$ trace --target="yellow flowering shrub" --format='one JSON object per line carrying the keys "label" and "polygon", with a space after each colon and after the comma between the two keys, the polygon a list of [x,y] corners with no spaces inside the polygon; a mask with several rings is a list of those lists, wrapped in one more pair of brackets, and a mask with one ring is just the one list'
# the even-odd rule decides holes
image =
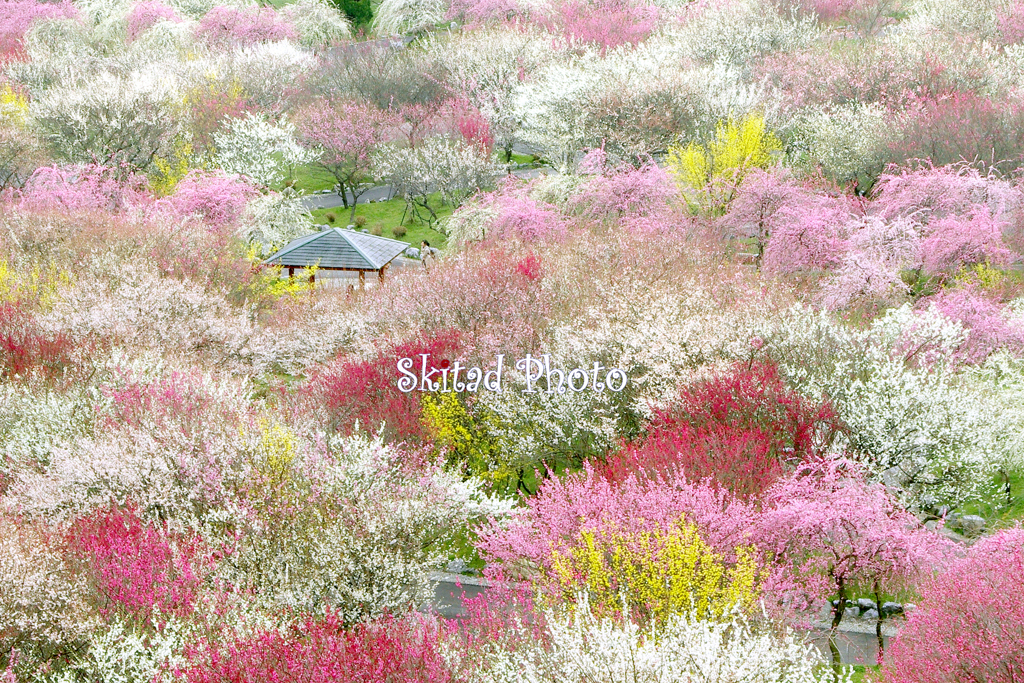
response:
{"label": "yellow flowering shrub", "polygon": [[57,293],[71,283],[71,275],[67,270],[59,269],[52,263],[45,269],[38,264],[26,269],[16,269],[11,267],[6,260],[0,259],[0,303],[19,301],[30,301],[43,310],[48,309],[54,302]]}
{"label": "yellow flowering shrub", "polygon": [[464,476],[479,476],[501,491],[515,485],[518,473],[511,463],[500,457],[496,441],[489,433],[486,416],[472,416],[456,393],[449,392],[423,396],[422,401],[422,418],[435,442],[446,450],[448,464],[461,470]]}
{"label": "yellow flowering shrub", "polygon": [[261,473],[272,481],[281,481],[286,478],[296,456],[296,436],[290,429],[276,422],[260,421],[259,426],[259,450],[260,456],[259,465]]}
{"label": "yellow flowering shrub", "polygon": [[734,608],[749,610],[758,598],[758,568],[751,548],[738,548],[736,563],[730,566],[700,538],[696,526],[683,520],[667,529],[650,532],[626,532],[613,528],[582,532],[579,545],[566,552],[553,550],[552,567],[564,599],[571,601],[580,590],[586,591],[595,614],[615,613],[628,603],[642,621],[664,624],[670,615],[685,614],[695,618],[717,620],[728,619]]}
{"label": "yellow flowering shrub", "polygon": [[983,263],[977,263],[970,266],[962,266],[957,273],[955,279],[960,283],[968,285],[975,284],[986,290],[998,290],[1005,284],[1006,276],[1002,270],[994,267],[987,261]]}
{"label": "yellow flowering shrub", "polygon": [[0,124],[5,123],[21,126],[25,124],[28,110],[28,101],[27,97],[16,92],[9,84],[5,84],[0,90]]}
{"label": "yellow flowering shrub", "polygon": [[716,125],[716,137],[706,147],[693,142],[685,147],[678,145],[669,148],[667,158],[668,169],[681,187],[692,208],[720,214],[732,197],[747,171],[753,168],[767,168],[771,162],[772,154],[782,149],[782,143],[776,135],[767,129],[763,116],[751,113],[737,121],[731,118]]}
{"label": "yellow flowering shrub", "polygon": [[172,194],[181,180],[192,170],[193,150],[191,143],[184,139],[179,137],[174,142],[173,150],[167,158],[159,156],[155,157],[154,164],[156,170],[150,184],[153,191],[158,195],[165,196]]}

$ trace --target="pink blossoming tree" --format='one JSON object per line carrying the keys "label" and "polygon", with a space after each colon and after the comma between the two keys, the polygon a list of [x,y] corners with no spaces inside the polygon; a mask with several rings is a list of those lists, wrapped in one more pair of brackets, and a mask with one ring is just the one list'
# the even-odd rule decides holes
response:
{"label": "pink blossoming tree", "polygon": [[[830,638],[834,666],[838,676],[839,652],[835,640],[851,587],[855,584],[870,586],[876,595],[908,586],[928,564],[941,555],[944,547],[937,535],[923,529],[918,519],[893,499],[883,485],[866,481],[858,465],[846,459],[819,459],[807,462],[768,491],[765,498],[765,507],[755,523],[754,539],[772,568],[767,591],[781,596],[775,607],[795,612],[807,609],[822,598],[834,598]],[[881,625],[877,629],[880,651],[882,647]]]}
{"label": "pink blossoming tree", "polygon": [[366,103],[335,101],[316,103],[302,110],[296,117],[300,142],[317,155],[317,164],[333,176],[338,182],[338,192],[346,209],[350,206],[354,217],[356,200],[368,189],[363,185],[371,176],[373,165],[372,155],[382,143],[389,141],[394,133],[396,120],[391,114],[379,110]]}
{"label": "pink blossoming tree", "polygon": [[881,679],[887,683],[1008,683],[1024,679],[1024,580],[1024,529],[1018,527],[999,532],[991,537],[981,540],[942,574],[927,584],[917,607],[892,643],[881,673]]}

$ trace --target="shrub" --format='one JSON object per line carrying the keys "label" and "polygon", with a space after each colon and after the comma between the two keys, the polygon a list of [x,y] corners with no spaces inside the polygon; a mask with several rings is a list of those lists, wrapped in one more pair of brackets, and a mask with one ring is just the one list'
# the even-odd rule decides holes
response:
{"label": "shrub", "polygon": [[376,222],[370,229],[370,233],[376,236],[382,236],[384,229],[384,222]]}
{"label": "shrub", "polygon": [[1008,265],[1013,255],[1003,242],[1002,229],[1005,223],[994,217],[987,207],[979,205],[971,207],[969,215],[935,218],[928,223],[921,243],[923,270],[930,275],[953,272],[963,267],[987,262],[1002,266]]}
{"label": "shrub", "polygon": [[126,18],[128,37],[129,42],[136,40],[146,31],[160,21],[168,21],[181,22],[180,18],[174,9],[156,0],[144,0],[144,1],[136,3]]}
{"label": "shrub", "polygon": [[335,223],[337,219],[337,215],[333,212],[327,212],[325,215],[325,219],[331,224]]}
{"label": "shrub", "polygon": [[394,227],[392,231],[394,236],[399,239],[403,238],[407,233],[407,228],[403,225],[399,225]]}
{"label": "shrub", "polygon": [[241,219],[250,199],[257,195],[256,190],[243,180],[240,176],[227,174],[221,171],[206,172],[192,169],[178,184],[175,193],[167,200],[180,216],[197,215],[214,229],[223,230],[237,225]]}
{"label": "shrub", "polygon": [[312,404],[311,411],[324,417],[326,429],[350,435],[357,429],[376,431],[383,428],[383,433],[388,439],[421,441],[425,436],[421,420],[420,391],[405,393],[398,391],[398,379],[402,376],[397,367],[398,358],[411,358],[418,362],[418,354],[429,354],[431,364],[436,365],[444,360],[450,361],[463,345],[458,332],[441,332],[382,349],[371,359],[340,359],[307,382],[300,390],[301,400]]}
{"label": "shrub", "polygon": [[1024,322],[1012,320],[1007,309],[972,286],[955,289],[942,291],[934,296],[922,299],[917,305],[921,308],[932,307],[952,320],[962,323],[969,332],[966,340],[956,351],[955,358],[979,365],[995,351],[1004,348],[1015,354],[1024,353]]}
{"label": "shrub", "polygon": [[45,3],[34,0],[9,0],[0,5],[0,63],[5,62],[7,57],[23,56],[24,52],[23,40],[26,33],[35,21],[42,19],[78,18],[79,12],[72,2]]}
{"label": "shrub", "polygon": [[541,22],[552,32],[560,33],[569,44],[592,44],[603,53],[610,49],[622,45],[635,45],[647,38],[657,26],[660,15],[657,5],[627,0],[564,0],[551,5],[551,15]]}
{"label": "shrub", "polygon": [[36,372],[47,380],[60,379],[65,372],[76,367],[75,340],[65,332],[47,333],[41,329],[30,315],[13,302],[0,303],[0,379],[9,380],[15,377],[23,377]]}
{"label": "shrub", "polygon": [[298,37],[294,27],[277,15],[276,11],[270,8],[247,8],[224,6],[217,6],[208,11],[196,27],[196,36],[211,45],[221,47],[250,46],[260,42],[294,39]]}
{"label": "shrub", "polygon": [[465,482],[428,462],[416,452],[386,446],[379,440],[317,436],[319,443],[300,437],[281,424],[261,424],[257,442],[249,454],[252,474],[238,487],[236,499],[247,512],[232,537],[233,547],[220,568],[224,579],[252,602],[266,609],[295,608],[316,614],[329,607],[350,624],[391,611],[403,611],[425,603],[434,589],[431,573],[442,568],[458,531],[483,516],[504,517],[513,502],[493,499],[480,492],[479,481]]}
{"label": "shrub", "polygon": [[200,543],[187,535],[170,533],[165,525],[152,526],[141,519],[136,506],[130,503],[123,507],[113,505],[94,511],[74,521],[67,533],[66,545],[69,552],[80,564],[79,571],[84,572],[101,613],[107,617],[116,614],[142,624],[148,624],[155,615],[186,617],[194,611],[203,574]]}
{"label": "shrub", "polygon": [[355,227],[361,228],[365,226],[367,222],[366,216],[356,216],[354,220]]}
{"label": "shrub", "polygon": [[766,127],[764,118],[756,114],[748,114],[738,121],[731,118],[717,123],[715,138],[705,147],[692,141],[686,148],[677,145],[669,149],[667,163],[670,171],[688,195],[691,206],[716,214],[721,213],[732,198],[747,172],[753,168],[768,168],[773,153],[782,150],[781,141]]}
{"label": "shrub", "polygon": [[1009,683],[1024,676],[1024,584],[1020,579],[1024,568],[1024,531],[1018,527],[998,532],[992,537],[981,540],[944,572],[924,586],[916,608],[893,641],[881,671],[881,679],[889,683]]}
{"label": "shrub", "polygon": [[572,556],[574,550],[584,548],[584,532],[599,534],[603,528],[613,529],[618,533],[637,538],[657,532],[665,534],[682,518],[696,527],[697,534],[729,567],[736,563],[736,547],[741,545],[754,509],[725,492],[700,484],[691,484],[678,473],[655,480],[639,480],[632,476],[619,483],[610,483],[587,464],[582,472],[545,480],[535,496],[526,499],[526,509],[511,522],[486,526],[480,532],[477,547],[493,569],[508,576],[525,575],[537,580],[546,593],[560,593],[560,581],[555,569],[555,558]]}
{"label": "shrub", "polygon": [[1024,149],[1024,104],[1008,102],[997,102],[972,92],[955,92],[943,97],[922,97],[912,104],[904,118],[902,138],[891,145],[893,160],[899,163],[911,159],[926,159],[937,166],[964,161],[976,163],[982,167],[1010,171],[1019,165]]}
{"label": "shrub", "polygon": [[302,681],[388,681],[416,683],[448,683],[452,678],[439,646],[437,626],[425,618],[411,615],[400,618],[390,616],[349,629],[335,612],[328,611],[323,617],[309,617],[284,631],[262,629],[251,635],[235,637],[225,643],[213,637],[186,647],[186,663],[173,672],[175,680],[191,683],[259,683],[272,680],[287,683]]}
{"label": "shrub", "polygon": [[[495,683],[517,683],[521,681],[688,681],[692,680],[719,681],[755,680],[782,683],[822,683],[833,680],[815,649],[788,630],[776,631],[761,628],[738,616],[721,622],[672,615],[662,627],[646,628],[627,619],[597,618],[584,598],[573,608],[517,618],[491,619],[484,623],[491,629],[476,629],[473,622],[465,629],[471,633],[458,642],[458,669],[471,680],[486,680]],[[475,637],[480,632],[497,637]]]}
{"label": "shrub", "polygon": [[118,213],[131,209],[145,206],[149,200],[146,190],[146,177],[132,172],[123,175],[124,169],[117,170],[93,164],[74,167],[43,167],[36,169],[27,181],[20,198],[20,205],[26,209],[43,210],[51,209],[64,210],[97,209],[113,213]]}
{"label": "shrub", "polygon": [[838,431],[838,419],[828,404],[816,405],[786,388],[774,364],[759,363],[748,366],[737,366],[730,373],[720,375],[685,388],[676,402],[667,408],[657,410],[645,437],[611,459],[600,471],[614,481],[620,481],[633,472],[649,476],[666,475],[678,468],[690,481],[709,480],[743,497],[758,496],[789,467],[806,458],[825,451]]}
{"label": "shrub", "polygon": [[624,600],[632,606],[631,619],[644,626],[653,622],[662,627],[673,614],[699,620],[727,620],[736,610],[745,611],[753,607],[757,591],[756,587],[757,567],[750,549],[738,549],[735,565],[728,568],[700,537],[693,524],[686,523],[684,514],[683,521],[649,532],[624,533],[613,525],[582,531],[572,548],[554,552],[552,568],[560,584],[568,603],[583,589],[596,616],[621,615]]}

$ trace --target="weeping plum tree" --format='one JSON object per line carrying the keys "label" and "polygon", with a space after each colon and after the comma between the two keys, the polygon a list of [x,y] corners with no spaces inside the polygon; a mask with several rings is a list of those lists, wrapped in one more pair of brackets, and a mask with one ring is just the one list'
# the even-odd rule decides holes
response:
{"label": "weeping plum tree", "polygon": [[[918,519],[899,505],[881,484],[867,482],[856,464],[846,459],[819,459],[805,463],[792,474],[781,480],[766,493],[764,510],[758,517],[754,532],[757,543],[772,566],[769,593],[779,595],[790,610],[805,609],[818,599],[834,596],[829,644],[838,681],[840,663],[836,637],[851,587],[855,584],[871,586],[878,600],[881,593],[900,589],[908,585],[927,564],[942,556],[945,547],[941,537],[923,529]],[[883,645],[880,620],[876,632],[881,653]]]}
{"label": "weeping plum tree", "polygon": [[363,185],[371,176],[373,165],[373,153],[394,133],[396,121],[392,115],[363,103],[347,101],[329,101],[313,104],[301,111],[297,117],[297,125],[300,142],[316,154],[316,163],[334,177],[338,184],[338,193],[346,208],[352,208],[350,220],[354,219],[356,201],[368,189]]}

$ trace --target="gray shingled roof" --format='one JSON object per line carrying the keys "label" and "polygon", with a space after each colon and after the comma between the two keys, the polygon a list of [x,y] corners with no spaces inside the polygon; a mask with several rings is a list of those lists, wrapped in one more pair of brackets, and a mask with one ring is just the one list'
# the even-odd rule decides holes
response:
{"label": "gray shingled roof", "polygon": [[263,263],[301,268],[316,264],[323,268],[359,270],[378,270],[403,253],[410,246],[405,242],[340,228],[334,228],[295,239],[268,259]]}

